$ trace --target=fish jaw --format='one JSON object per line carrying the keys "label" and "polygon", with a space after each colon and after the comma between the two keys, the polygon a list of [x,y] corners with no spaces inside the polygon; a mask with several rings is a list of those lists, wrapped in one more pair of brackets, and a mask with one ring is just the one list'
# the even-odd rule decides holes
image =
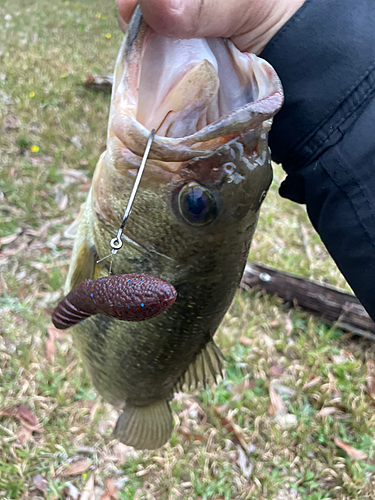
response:
{"label": "fish jaw", "polygon": [[[282,105],[283,97],[281,83],[272,67],[265,61],[252,54],[242,53],[227,39],[205,39],[177,40],[163,37],[152,30],[138,12],[133,17],[118,56],[114,80],[108,134],[108,149],[113,151],[115,160],[120,163],[125,150],[130,150],[138,156],[142,156],[151,128],[157,132],[148,158],[162,161],[164,168],[169,169],[169,163],[180,162],[179,168],[183,168],[183,162],[199,156],[209,155],[213,149],[259,126],[265,121],[273,117]],[[176,172],[176,165],[172,165],[172,170]]]}

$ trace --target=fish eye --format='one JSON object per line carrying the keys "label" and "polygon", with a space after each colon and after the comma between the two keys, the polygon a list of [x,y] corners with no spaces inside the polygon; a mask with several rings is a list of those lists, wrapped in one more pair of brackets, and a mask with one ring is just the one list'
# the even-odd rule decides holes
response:
{"label": "fish eye", "polygon": [[178,204],[181,215],[187,222],[193,225],[200,225],[200,226],[208,224],[217,217],[217,204],[213,194],[206,188],[196,183],[192,182],[183,187],[180,192],[178,198]]}

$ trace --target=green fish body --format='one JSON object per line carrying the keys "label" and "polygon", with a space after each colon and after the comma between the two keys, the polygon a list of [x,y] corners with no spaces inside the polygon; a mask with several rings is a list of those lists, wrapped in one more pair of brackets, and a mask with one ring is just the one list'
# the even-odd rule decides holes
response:
{"label": "green fish body", "polygon": [[110,253],[109,241],[117,234],[151,127],[156,129],[156,135],[130,217],[125,227],[122,248],[113,259],[112,274],[143,273],[165,279],[177,289],[177,300],[167,311],[147,321],[127,322],[100,314],[92,316],[72,328],[74,341],[99,393],[112,404],[123,409],[115,429],[115,436],[124,443],[140,449],[155,449],[169,440],[173,425],[169,403],[174,391],[185,384],[191,386],[219,373],[221,368],[220,353],[212,339],[232,301],[240,282],[261,205],[272,179],[267,137],[273,116],[282,105],[282,89],[275,71],[264,61],[250,54],[242,54],[226,39],[170,40],[155,34],[136,10],[120,50],[115,70],[106,151],[99,160],[87,200],[76,223],[76,233],[72,259],[66,286],[66,294],[85,279],[108,276],[111,259],[96,262]]}

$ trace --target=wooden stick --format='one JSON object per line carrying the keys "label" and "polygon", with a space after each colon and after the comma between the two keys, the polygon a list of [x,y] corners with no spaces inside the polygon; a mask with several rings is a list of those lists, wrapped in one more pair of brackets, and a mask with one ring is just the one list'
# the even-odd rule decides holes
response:
{"label": "wooden stick", "polygon": [[340,289],[291,274],[278,271],[255,262],[247,263],[241,283],[242,287],[260,288],[269,294],[276,295],[290,303],[294,306],[298,306],[313,315],[344,330],[375,340],[375,324],[355,296]]}

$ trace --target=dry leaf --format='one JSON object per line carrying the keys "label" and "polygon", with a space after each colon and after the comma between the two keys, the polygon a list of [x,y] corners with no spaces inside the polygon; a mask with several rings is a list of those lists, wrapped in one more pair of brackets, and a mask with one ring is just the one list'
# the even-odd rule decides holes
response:
{"label": "dry leaf", "polygon": [[229,433],[232,434],[232,438],[238,442],[242,447],[245,451],[247,448],[247,444],[242,436],[238,427],[233,421],[223,416],[219,408],[214,408],[214,412],[216,415],[220,420],[221,425],[226,428]]}
{"label": "dry leaf", "polygon": [[284,429],[291,427],[295,427],[298,425],[298,421],[296,415],[288,413],[287,414],[277,415],[276,417],[276,421],[281,428]]}
{"label": "dry leaf", "polygon": [[73,145],[79,150],[83,149],[82,148],[81,138],[77,135],[75,135],[70,139]]}
{"label": "dry leaf", "polygon": [[48,335],[53,337],[55,339],[60,342],[61,341],[65,338],[66,338],[66,334],[65,331],[57,329],[54,325],[50,324],[47,328]]}
{"label": "dry leaf", "polygon": [[271,403],[269,407],[269,414],[272,415],[284,415],[287,413],[283,400],[272,386],[272,384],[270,384],[269,390],[270,400],[271,398]]}
{"label": "dry leaf", "polygon": [[244,346],[249,346],[253,344],[254,342],[253,340],[247,337],[241,336],[239,339],[239,343]]}
{"label": "dry leaf", "polygon": [[127,460],[127,453],[128,447],[122,443],[118,442],[113,451],[115,460],[120,465],[124,464]]}
{"label": "dry leaf", "polygon": [[95,500],[95,477],[94,473],[92,473],[89,478],[81,494],[80,499],[81,500]]}
{"label": "dry leaf", "polygon": [[284,394],[290,397],[294,396],[296,395],[296,391],[293,389],[289,387],[279,383],[277,380],[272,380],[270,384],[276,391],[279,395]]}
{"label": "dry leaf", "polygon": [[70,476],[79,475],[85,472],[90,469],[90,464],[88,461],[84,460],[80,460],[72,463],[65,469],[62,471],[61,475],[66,476]]}
{"label": "dry leaf", "polygon": [[117,488],[114,480],[110,478],[107,478],[105,481],[106,490],[109,492],[112,497],[117,498]]}
{"label": "dry leaf", "polygon": [[289,315],[289,314],[285,316],[285,331],[288,337],[289,336],[290,336],[293,331],[294,327],[293,323]]}
{"label": "dry leaf", "polygon": [[247,479],[249,479],[253,470],[253,464],[251,463],[249,458],[245,452],[241,447],[237,446],[237,449],[238,457],[236,462],[241,471],[243,476]]}
{"label": "dry leaf", "polygon": [[326,417],[333,414],[334,413],[338,411],[340,411],[335,407],[324,407],[319,411],[317,415],[322,417]]}
{"label": "dry leaf", "polygon": [[74,169],[65,169],[62,171],[64,178],[64,182],[65,184],[69,184],[81,182],[87,182],[87,179],[88,180],[86,175],[83,171]]}
{"label": "dry leaf", "polygon": [[0,408],[0,416],[7,417],[12,417],[16,416],[17,412],[16,408],[12,407],[2,407],[4,408]]}
{"label": "dry leaf", "polygon": [[272,328],[278,328],[276,327],[280,326],[280,324],[278,320],[274,320],[270,322],[269,325]]}
{"label": "dry leaf", "polygon": [[51,236],[48,240],[47,244],[50,245],[57,247],[59,246],[61,239],[61,234],[59,233],[55,233],[55,234]]}
{"label": "dry leaf", "polygon": [[340,440],[336,438],[334,438],[334,440],[335,444],[346,452],[351,458],[358,459],[363,459],[367,458],[367,454],[360,450],[358,450],[344,443]]}
{"label": "dry leaf", "polygon": [[15,241],[19,235],[21,231],[20,227],[16,232],[10,235],[3,237],[0,238],[0,247],[3,245],[7,245]]}
{"label": "dry leaf", "polygon": [[32,238],[24,234],[20,234],[18,238],[10,245],[1,251],[4,256],[12,256],[17,254],[26,249],[29,245]]}
{"label": "dry leaf", "polygon": [[18,129],[20,126],[20,120],[17,116],[13,114],[10,114],[6,116],[4,122],[4,130],[7,132],[13,129]]}
{"label": "dry leaf", "polygon": [[40,167],[49,166],[53,164],[53,158],[49,156],[43,155],[44,156],[34,157],[30,157],[29,160],[33,166],[38,167]]}
{"label": "dry leaf", "polygon": [[[213,497],[209,500],[225,500],[225,498],[223,497]],[[200,497],[196,497],[196,500],[203,500],[203,497],[199,496]]]}
{"label": "dry leaf", "polygon": [[21,419],[26,423],[32,426],[35,426],[39,424],[39,422],[36,416],[32,414],[29,408],[25,405],[19,405],[17,408],[17,418]]}
{"label": "dry leaf", "polygon": [[250,390],[255,388],[256,387],[256,383],[255,380],[245,379],[243,381],[233,387],[232,386],[231,393],[234,394],[239,394],[243,392],[245,390]]}
{"label": "dry leaf", "polygon": [[54,362],[55,358],[56,347],[55,340],[54,330],[50,329],[48,329],[48,337],[46,341],[45,350],[47,360],[51,362]]}
{"label": "dry leaf", "polygon": [[332,360],[335,364],[342,364],[346,362],[347,360],[347,358],[344,353],[342,353],[340,354],[331,356]]}
{"label": "dry leaf", "polygon": [[79,491],[74,485],[69,482],[67,482],[65,487],[60,493],[64,495],[66,495],[62,497],[66,500],[79,500],[80,496],[80,492]]}
{"label": "dry leaf", "polygon": [[205,437],[200,434],[192,432],[192,431],[189,426],[186,426],[182,425],[178,427],[177,432],[183,436],[184,436],[187,441],[196,441],[205,442]]}
{"label": "dry leaf", "polygon": [[115,483],[112,479],[108,478],[105,481],[105,485],[106,489],[102,496],[101,495],[100,500],[117,500],[118,498],[117,493],[117,489]]}
{"label": "dry leaf", "polygon": [[90,413],[90,423],[93,423],[95,416],[97,412],[100,408],[102,405],[101,401],[96,401],[91,408]]}
{"label": "dry leaf", "polygon": [[305,390],[312,387],[320,382],[322,378],[321,376],[318,376],[309,381],[305,383],[302,389]]}
{"label": "dry leaf", "polygon": [[33,414],[31,412],[29,408],[25,405],[19,405],[17,408],[16,417],[24,428],[28,429],[29,431],[34,432],[42,433],[43,431],[42,426],[39,422],[38,418]]}
{"label": "dry leaf", "polygon": [[43,429],[36,416],[32,414],[29,408],[25,405],[20,405],[17,407],[5,407],[0,410],[0,416],[11,417],[17,418],[21,425],[22,426],[17,436],[18,441],[22,444],[24,444],[31,438],[32,432],[42,433]]}
{"label": "dry leaf", "polygon": [[277,365],[272,365],[269,370],[269,374],[273,376],[280,376],[283,374],[284,370],[285,369],[281,366]]}
{"label": "dry leaf", "polygon": [[27,428],[23,426],[21,426],[21,428],[17,435],[17,441],[21,444],[23,445],[24,444],[30,440],[32,436],[32,431]]}
{"label": "dry leaf", "polygon": [[45,492],[47,489],[47,482],[45,478],[43,478],[43,476],[39,474],[37,474],[33,476],[32,480],[35,487],[39,490],[43,492]]}
{"label": "dry leaf", "polygon": [[370,359],[367,360],[366,369],[366,376],[367,394],[371,396],[375,394],[375,364],[374,360],[370,358]]}

